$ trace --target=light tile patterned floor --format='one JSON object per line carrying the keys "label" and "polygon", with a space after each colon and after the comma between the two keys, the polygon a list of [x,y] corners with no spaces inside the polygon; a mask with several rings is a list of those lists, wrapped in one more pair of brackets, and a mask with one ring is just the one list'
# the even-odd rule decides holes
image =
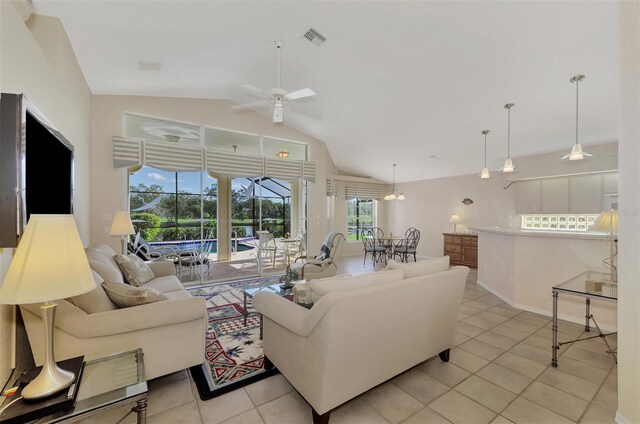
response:
{"label": "light tile patterned floor", "polygon": [[[617,369],[612,358],[605,353],[606,347],[602,340],[587,341],[562,349],[558,368],[550,367],[551,324],[549,318],[512,308],[476,284],[477,273],[473,270],[468,280],[460,313],[456,341],[449,364],[434,357],[347,403],[331,413],[331,423],[533,423],[613,423],[617,404]],[[311,423],[311,408],[282,376],[278,375],[208,401],[200,401],[194,384],[186,372],[179,372],[150,382],[149,423],[246,423],[287,424],[285,423]],[[356,274],[375,269],[369,260],[363,269],[362,257],[351,257],[343,261],[340,272]],[[582,334],[583,326],[562,321],[560,325],[561,339],[566,339]],[[123,407],[109,412],[91,422],[111,422],[127,408]],[[125,422],[135,422],[132,416]]]}

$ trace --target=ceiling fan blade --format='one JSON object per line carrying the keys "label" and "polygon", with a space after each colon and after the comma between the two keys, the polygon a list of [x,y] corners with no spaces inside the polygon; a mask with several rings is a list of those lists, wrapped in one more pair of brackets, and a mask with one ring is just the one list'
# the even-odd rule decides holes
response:
{"label": "ceiling fan blade", "polygon": [[304,88],[287,94],[286,98],[289,100],[295,100],[316,95],[316,93],[312,90],[308,88]]}
{"label": "ceiling fan blade", "polygon": [[257,87],[253,86],[249,84],[245,84],[241,86],[243,88],[254,93],[255,94],[259,95],[265,98],[270,98],[271,94]]}
{"label": "ceiling fan blade", "polygon": [[253,107],[265,105],[271,103],[271,100],[260,100],[262,101],[258,101],[249,103],[240,104],[232,106],[232,109],[237,110],[251,108]]}

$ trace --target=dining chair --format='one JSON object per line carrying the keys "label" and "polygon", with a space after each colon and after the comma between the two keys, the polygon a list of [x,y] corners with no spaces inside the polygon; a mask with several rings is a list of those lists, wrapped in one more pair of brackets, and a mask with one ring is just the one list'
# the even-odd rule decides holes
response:
{"label": "dining chair", "polygon": [[394,248],[394,259],[397,254],[402,262],[408,262],[409,255],[413,255],[414,259],[414,262],[417,261],[417,247],[420,237],[420,231],[412,227],[406,233],[406,238],[398,243]]}
{"label": "dining chair", "polygon": [[364,252],[364,256],[363,265],[366,264],[366,258],[368,253],[371,253],[374,266],[380,261],[383,256],[386,264],[387,258],[386,254],[387,250],[386,246],[382,246],[378,243],[378,239],[374,233],[371,229],[362,229],[360,233],[363,242]]}

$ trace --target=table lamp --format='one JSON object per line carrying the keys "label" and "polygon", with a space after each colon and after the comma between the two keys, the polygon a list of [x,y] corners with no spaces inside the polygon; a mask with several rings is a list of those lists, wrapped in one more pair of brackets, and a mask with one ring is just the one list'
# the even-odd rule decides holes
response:
{"label": "table lamp", "polygon": [[14,305],[45,302],[40,308],[45,332],[45,346],[44,363],[38,376],[25,387],[22,392],[23,399],[38,399],[50,396],[68,387],[75,379],[74,373],[61,369],[54,360],[53,330],[57,305],[54,300],[67,298],[86,293],[96,288],[92,274],[74,219],[72,215],[31,215],[0,289],[0,303]]}
{"label": "table lamp", "polygon": [[130,218],[129,212],[125,211],[117,211],[114,216],[109,234],[112,236],[121,236],[122,255],[127,255],[126,245],[128,236],[135,234],[134,228]]}
{"label": "table lamp", "polygon": [[614,264],[614,259],[617,254],[617,247],[616,242],[618,241],[614,239],[614,233],[617,233],[618,229],[618,211],[612,208],[611,210],[602,212],[596,219],[590,229],[594,231],[600,231],[609,233],[610,251],[610,256],[602,261],[610,267],[610,282],[617,282],[617,268]]}
{"label": "table lamp", "polygon": [[453,232],[456,233],[456,227],[459,222],[460,222],[460,218],[457,214],[453,214],[451,217],[449,222],[454,224],[454,228]]}

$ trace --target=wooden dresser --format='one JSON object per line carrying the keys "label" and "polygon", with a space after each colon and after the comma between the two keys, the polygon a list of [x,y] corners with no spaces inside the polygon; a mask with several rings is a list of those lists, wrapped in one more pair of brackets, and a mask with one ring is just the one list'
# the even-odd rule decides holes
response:
{"label": "wooden dresser", "polygon": [[475,268],[477,268],[478,260],[478,235],[476,234],[443,233],[444,239],[444,255],[450,256],[450,264],[455,265],[463,265]]}

